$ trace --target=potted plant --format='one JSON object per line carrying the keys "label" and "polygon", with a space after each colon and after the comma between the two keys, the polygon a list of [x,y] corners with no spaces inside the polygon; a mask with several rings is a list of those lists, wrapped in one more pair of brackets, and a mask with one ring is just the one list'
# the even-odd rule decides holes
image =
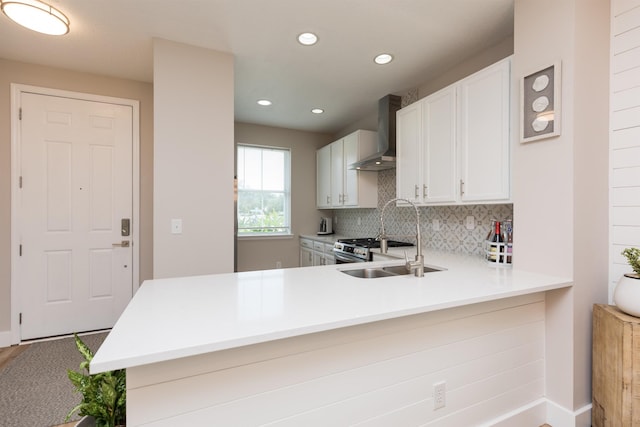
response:
{"label": "potted plant", "polygon": [[[126,422],[126,373],[124,369],[89,375],[89,366],[94,354],[78,336],[74,334],[76,347],[84,359],[80,364],[80,372],[68,369],[68,376],[76,391],[82,393],[82,401],[72,409],[66,417],[66,422],[76,411],[80,415],[85,417],[77,424],[83,426],[95,425],[97,427],[109,427],[124,426]],[[90,423],[93,418],[93,424]]]}
{"label": "potted plant", "polygon": [[627,273],[622,276],[618,282],[615,289],[613,298],[617,307],[622,311],[633,316],[640,317],[640,249],[636,248],[626,248],[622,253],[626,258],[634,273]]}

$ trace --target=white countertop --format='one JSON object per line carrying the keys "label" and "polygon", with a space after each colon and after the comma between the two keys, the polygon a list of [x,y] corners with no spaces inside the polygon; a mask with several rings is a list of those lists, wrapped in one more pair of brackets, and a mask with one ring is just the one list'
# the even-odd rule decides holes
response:
{"label": "white countertop", "polygon": [[[484,260],[477,257],[425,251],[425,264],[448,269],[417,278],[412,275],[369,279],[355,278],[338,270],[404,263],[399,260],[258,271],[154,280],[146,281],[134,297],[90,363],[92,373],[131,367],[354,325],[571,286],[571,280],[522,271],[489,266]],[[395,254],[403,256],[404,250]]]}

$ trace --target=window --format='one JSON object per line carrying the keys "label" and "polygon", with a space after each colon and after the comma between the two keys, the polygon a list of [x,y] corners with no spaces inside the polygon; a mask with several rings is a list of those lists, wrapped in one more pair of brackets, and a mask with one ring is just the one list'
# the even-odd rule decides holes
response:
{"label": "window", "polygon": [[290,150],[285,148],[254,146],[237,144],[237,167],[238,195],[237,208],[238,236],[285,235],[291,234],[290,205]]}

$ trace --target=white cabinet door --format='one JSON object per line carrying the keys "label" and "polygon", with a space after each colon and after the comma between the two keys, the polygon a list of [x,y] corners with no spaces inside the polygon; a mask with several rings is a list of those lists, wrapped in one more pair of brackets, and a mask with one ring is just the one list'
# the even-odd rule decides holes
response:
{"label": "white cabinet door", "polygon": [[299,242],[300,254],[300,267],[313,266],[313,241],[305,238],[301,238]]}
{"label": "white cabinet door", "polygon": [[331,207],[331,146],[327,145],[319,149],[316,154],[317,166],[317,208],[327,208]]}
{"label": "white cabinet door", "polygon": [[465,79],[460,82],[459,130],[461,181],[461,198],[462,202],[496,200],[508,200],[510,196],[509,179],[509,155],[510,71],[510,60],[504,60]]}
{"label": "white cabinet door", "polygon": [[424,99],[422,103],[422,130],[424,143],[423,148],[422,161],[423,185],[420,189],[424,203],[434,203],[455,202],[457,198],[456,116],[456,86],[450,86]]}
{"label": "white cabinet door", "polygon": [[397,112],[396,180],[396,189],[397,197],[407,199],[417,203],[422,203],[422,197],[421,150],[422,139],[421,124],[421,120],[422,102],[417,102],[402,109]]}
{"label": "white cabinet door", "polygon": [[332,206],[343,206],[344,167],[343,146],[343,140],[341,139],[331,144],[331,194]]}
{"label": "white cabinet door", "polygon": [[358,161],[359,153],[359,135],[356,133],[352,133],[344,138],[342,141],[343,153],[343,165],[344,177],[342,201],[342,205],[347,206],[357,206],[358,202],[358,181],[359,173],[357,170],[349,169],[349,165]]}
{"label": "white cabinet door", "polygon": [[301,247],[300,250],[300,267],[313,266],[313,251],[307,248]]}

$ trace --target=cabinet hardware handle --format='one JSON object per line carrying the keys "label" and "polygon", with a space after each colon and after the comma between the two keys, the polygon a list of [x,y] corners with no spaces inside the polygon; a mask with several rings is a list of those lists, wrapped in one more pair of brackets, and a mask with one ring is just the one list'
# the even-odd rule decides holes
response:
{"label": "cabinet hardware handle", "polygon": [[461,196],[464,195],[464,182],[461,178],[460,180],[460,192]]}
{"label": "cabinet hardware handle", "polygon": [[414,196],[416,199],[420,196],[418,194],[419,188],[419,187],[416,183],[414,190]]}
{"label": "cabinet hardware handle", "polygon": [[423,197],[425,200],[428,196],[428,187],[425,185],[423,185]]}
{"label": "cabinet hardware handle", "polygon": [[328,194],[326,198],[327,202],[326,202],[328,206],[330,203],[330,197]]}
{"label": "cabinet hardware handle", "polygon": [[342,201],[344,202],[342,203],[346,203],[348,199],[348,195],[346,194],[344,194],[343,197]]}

